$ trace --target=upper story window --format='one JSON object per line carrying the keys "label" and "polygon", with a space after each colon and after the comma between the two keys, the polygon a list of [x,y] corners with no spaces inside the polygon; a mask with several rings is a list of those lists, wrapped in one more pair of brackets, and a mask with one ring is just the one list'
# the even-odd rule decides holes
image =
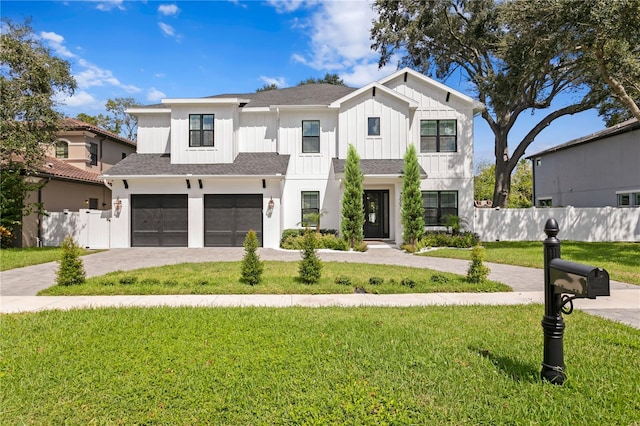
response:
{"label": "upper story window", "polygon": [[542,199],[538,199],[538,207],[552,207],[552,199],[550,198],[540,198]]}
{"label": "upper story window", "polygon": [[189,114],[189,147],[214,147],[214,114]]}
{"label": "upper story window", "polygon": [[302,203],[301,210],[301,222],[302,226],[309,227],[313,227],[317,226],[319,210],[319,191],[303,191],[301,194],[301,199]]}
{"label": "upper story window", "polygon": [[420,120],[420,153],[433,152],[457,152],[457,120]]}
{"label": "upper story window", "polygon": [[67,143],[63,141],[59,141],[57,142],[56,143],[56,158],[60,158],[64,159],[68,158],[68,143]]}
{"label": "upper story window", "polygon": [[302,153],[320,153],[320,120],[302,120]]}
{"label": "upper story window", "polygon": [[368,130],[367,135],[370,136],[380,136],[380,118],[378,117],[369,117],[368,120]]}
{"label": "upper story window", "polygon": [[617,193],[618,203],[618,207],[640,206],[640,192],[635,193]]}
{"label": "upper story window", "polygon": [[98,163],[98,145],[94,143],[90,143],[89,145],[90,163],[92,165],[97,165]]}
{"label": "upper story window", "polygon": [[436,226],[444,224],[444,218],[448,215],[458,215],[458,191],[423,191],[422,194],[424,213],[424,220],[425,226]]}

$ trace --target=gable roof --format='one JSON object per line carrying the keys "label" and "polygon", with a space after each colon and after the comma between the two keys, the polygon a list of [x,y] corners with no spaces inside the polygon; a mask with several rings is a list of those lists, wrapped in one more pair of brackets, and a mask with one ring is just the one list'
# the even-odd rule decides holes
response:
{"label": "gable roof", "polygon": [[529,159],[565,149],[575,146],[597,141],[609,137],[640,129],[640,122],[634,118],[589,135],[575,139],[529,156],[525,158]]}
{"label": "gable roof", "polygon": [[276,153],[239,153],[233,163],[197,164],[171,164],[170,154],[131,154],[104,173],[101,177],[106,178],[128,178],[157,176],[186,178],[188,175],[193,177],[238,176],[272,176],[285,175],[288,167],[289,155],[280,155]]}
{"label": "gable roof", "polygon": [[[360,168],[364,176],[400,176],[403,174],[404,166],[404,159],[360,159]],[[335,174],[343,174],[345,166],[346,160],[342,159],[333,158],[332,163]],[[423,168],[419,165],[421,178],[426,178],[427,174]]]}
{"label": "gable roof", "polygon": [[416,101],[405,96],[397,92],[392,90],[387,87],[376,82],[373,82],[359,89],[353,91],[338,99],[331,103],[331,107],[339,108],[341,104],[345,102],[371,90],[375,91],[377,89],[399,100],[408,104],[409,108],[417,109],[419,105]]}
{"label": "gable roof", "polygon": [[38,175],[42,177],[48,177],[66,180],[98,184],[102,184],[102,181],[99,177],[100,174],[81,169],[52,157],[46,157],[45,163],[38,168]]}
{"label": "gable roof", "polygon": [[66,130],[84,130],[89,131],[98,135],[104,136],[122,143],[136,148],[137,142],[127,138],[125,138],[112,132],[102,128],[80,120],[73,118],[66,118],[62,121],[65,128],[58,133],[62,133]]}
{"label": "gable roof", "polygon": [[245,98],[249,100],[245,108],[253,108],[277,106],[301,106],[306,105],[323,106],[327,106],[336,100],[356,90],[355,88],[340,85],[326,84],[308,84],[304,85],[280,89],[269,90],[245,94],[228,94],[209,96],[210,99],[221,98]]}

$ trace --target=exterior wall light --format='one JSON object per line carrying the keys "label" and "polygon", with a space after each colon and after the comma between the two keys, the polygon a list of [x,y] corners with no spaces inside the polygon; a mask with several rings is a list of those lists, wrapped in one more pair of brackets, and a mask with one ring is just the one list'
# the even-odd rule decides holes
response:
{"label": "exterior wall light", "polygon": [[119,216],[122,209],[122,201],[118,196],[117,198],[114,202],[114,214],[117,218]]}

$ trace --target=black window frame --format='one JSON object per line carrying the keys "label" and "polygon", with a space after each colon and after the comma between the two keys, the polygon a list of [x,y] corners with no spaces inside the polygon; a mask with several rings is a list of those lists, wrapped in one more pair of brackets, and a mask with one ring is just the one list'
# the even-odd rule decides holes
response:
{"label": "black window frame", "polygon": [[[215,114],[205,113],[207,114],[189,114],[189,147],[204,148],[211,148],[215,147]],[[211,129],[205,129],[205,117],[211,116]],[[198,117],[198,128],[192,128],[192,117]],[[211,144],[204,144],[205,139],[205,135],[211,133]],[[198,135],[198,142],[194,141],[194,135]]]}
{"label": "black window frame", "polygon": [[98,166],[98,144],[94,143],[89,143],[89,148],[90,164],[94,166]]}
{"label": "black window frame", "polygon": [[[320,120],[302,120],[302,153],[320,153]],[[305,135],[305,123],[317,123],[317,135]],[[312,142],[318,147],[314,150],[307,150],[306,148],[307,144]]]}
{"label": "black window frame", "polygon": [[[423,216],[425,226],[444,226],[444,216],[451,215],[459,216],[459,191],[455,190],[443,190],[441,191],[421,191],[422,196]],[[443,207],[442,202],[445,195],[449,195],[451,194],[455,194],[455,207]],[[437,207],[425,206],[426,200],[425,196],[429,194],[431,195],[436,194],[437,200]]]}
{"label": "black window frame", "polygon": [[[380,136],[380,117],[368,117],[367,124],[367,136],[371,137],[374,136]],[[375,132],[372,133],[372,129],[376,129],[377,128],[377,133]],[[372,121],[372,120],[376,120],[373,123],[374,123],[374,127],[372,127]],[[377,126],[376,125],[377,122]]]}
{"label": "black window frame", "polygon": [[[420,120],[420,153],[454,153],[458,152],[457,139],[457,132],[458,128],[457,123],[457,119],[427,119],[423,120]],[[422,122],[435,122],[436,126],[436,135],[423,135],[422,128]],[[451,135],[444,134],[443,135],[441,125],[446,122],[455,122],[455,134]],[[454,146],[454,150],[442,150],[442,142],[444,138],[450,138],[453,137]],[[435,150],[427,149],[425,145],[426,138],[432,138],[435,137]]]}
{"label": "black window frame", "polygon": [[98,201],[100,201],[96,198],[89,198],[88,201],[89,209],[96,210],[98,209]]}
{"label": "black window frame", "polygon": [[[68,159],[69,157],[69,145],[67,142],[63,141],[57,141],[56,143],[55,150],[56,158],[64,159]],[[63,148],[62,151],[62,155],[60,155],[59,148]]]}
{"label": "black window frame", "polygon": [[[305,215],[314,214],[318,215],[320,211],[320,191],[301,191],[301,226],[306,227],[317,227],[317,220],[310,221],[305,219]],[[316,196],[317,204],[317,208],[305,207],[305,194],[313,194]]]}

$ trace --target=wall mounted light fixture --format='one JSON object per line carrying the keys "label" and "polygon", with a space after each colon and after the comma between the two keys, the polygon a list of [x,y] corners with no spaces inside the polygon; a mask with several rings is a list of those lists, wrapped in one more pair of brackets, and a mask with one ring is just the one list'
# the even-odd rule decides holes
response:
{"label": "wall mounted light fixture", "polygon": [[122,209],[122,201],[118,196],[117,198],[113,203],[114,207],[114,212],[115,216],[119,216],[120,213]]}

